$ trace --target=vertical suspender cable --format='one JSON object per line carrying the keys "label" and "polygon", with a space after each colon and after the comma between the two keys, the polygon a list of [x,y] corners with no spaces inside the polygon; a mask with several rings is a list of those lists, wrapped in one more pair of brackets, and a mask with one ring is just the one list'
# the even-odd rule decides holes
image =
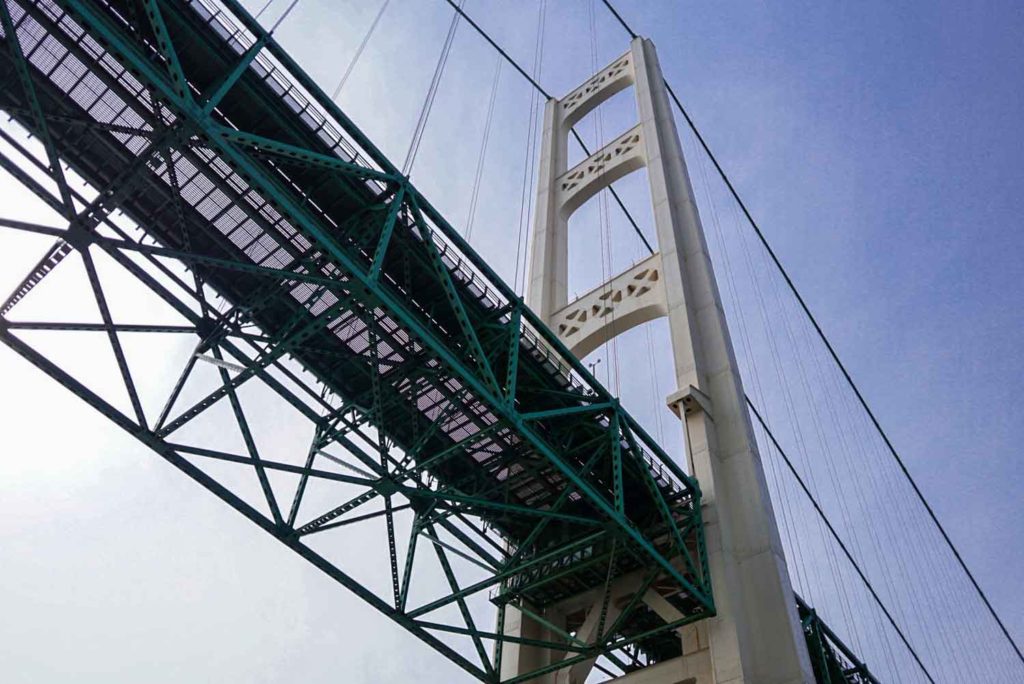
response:
{"label": "vertical suspender cable", "polygon": [[378,25],[390,1],[391,0],[384,0],[352,58],[349,64],[332,94],[331,99],[336,100],[345,84],[350,76]]}
{"label": "vertical suspender cable", "polygon": [[[406,176],[410,175],[434,101],[450,52],[462,12],[456,12],[452,18],[447,35],[437,62],[431,83],[422,106],[419,116],[402,169],[402,174]],[[465,0],[460,3],[464,4]]]}
{"label": "vertical suspender cable", "polygon": [[[288,16],[299,0],[293,0],[290,5],[286,8],[284,12],[267,31],[268,35],[272,35],[281,24]],[[252,18],[257,20],[272,6],[275,0],[268,0]],[[244,27],[239,23],[226,42],[232,42],[238,35],[244,31]]]}
{"label": "vertical suspender cable", "polygon": [[276,0],[267,0],[267,1],[254,16],[253,18],[257,20],[265,13],[274,2]]}
{"label": "vertical suspender cable", "polygon": [[[529,190],[529,181],[532,176],[531,163],[535,156],[535,142],[538,131],[537,118],[538,92],[546,98],[550,98],[537,84],[536,80],[542,64],[546,19],[546,0],[539,0],[537,28],[532,69],[533,75],[529,76],[513,61],[518,71],[525,76],[536,89],[531,93],[529,121],[526,144],[516,251],[516,258],[513,288],[518,293],[525,291],[526,272],[525,261],[526,240],[533,195]],[[500,48],[499,51],[507,60],[512,61]],[[473,24],[477,31],[486,36],[479,27]],[[519,284],[521,272],[523,276],[523,285]],[[488,36],[488,41],[494,44]]]}
{"label": "vertical suspender cable", "polygon": [[[480,36],[487,42],[510,64],[546,99],[550,99],[551,95],[538,83],[536,73],[532,76],[528,73],[497,44],[490,35],[486,32],[452,0],[445,0],[449,5],[453,7]],[[609,187],[609,191],[615,201],[650,254],[654,254],[654,250],[634,219],[625,206],[614,187]],[[591,153],[579,133],[574,128],[570,130],[575,140],[580,146],[584,153],[585,157],[589,157]]]}
{"label": "vertical suspender cable", "polygon": [[479,153],[471,198],[467,219],[465,233],[465,238],[467,242],[471,241],[477,208],[483,170],[493,119],[503,59],[498,54],[495,69],[481,145]]}
{"label": "vertical suspender cable", "polygon": [[884,613],[889,623],[893,628],[929,682],[936,684],[930,673],[880,597],[823,511],[815,498],[751,401],[746,397],[747,405],[785,463],[835,540],[859,576],[874,600]]}
{"label": "vertical suspender cable", "polygon": [[[612,256],[609,217],[606,188],[597,196],[601,270],[604,296],[608,296],[611,290],[612,268]],[[611,339],[604,345],[606,367],[615,395],[620,395],[620,385],[618,341],[615,331],[615,312],[613,307],[610,313],[612,334]],[[593,0],[589,0],[588,7],[590,35],[591,73],[596,73],[599,68],[597,53],[596,11]],[[604,143],[603,113],[601,104],[594,111],[595,143],[596,149],[600,150]],[[602,169],[600,176],[603,183],[606,172]]]}
{"label": "vertical suspender cable", "polygon": [[[819,337],[875,429],[881,437],[887,449],[919,500],[981,600],[1020,661],[1024,664],[1024,654],[995,610],[925,497],[843,363],[769,243],[755,220],[674,91],[666,79],[665,84],[667,91],[676,107],[685,120],[752,228]],[[631,37],[638,35],[632,30],[611,4],[609,0],[601,0]]]}
{"label": "vertical suspender cable", "polygon": [[299,0],[292,0],[281,15],[275,22],[269,30],[268,33],[273,34],[276,30],[290,14],[297,4],[298,4]]}

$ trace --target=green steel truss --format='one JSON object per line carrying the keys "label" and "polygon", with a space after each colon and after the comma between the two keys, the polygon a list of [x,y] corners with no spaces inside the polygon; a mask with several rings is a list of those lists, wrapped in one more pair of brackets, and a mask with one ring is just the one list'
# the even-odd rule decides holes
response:
{"label": "green steel truss", "polygon": [[[391,164],[236,1],[0,0],[0,108],[18,124],[0,128],[0,166],[67,222],[56,228],[0,216],[0,227],[50,237],[54,242],[0,307],[1,340],[289,548],[483,682],[516,682],[600,656],[598,668],[611,675],[679,655],[678,627],[714,614],[697,487]],[[128,402],[122,407],[28,342],[26,335],[92,332],[107,337]],[[129,335],[191,335],[195,346],[158,411],[146,412],[123,339]],[[20,320],[15,307],[66,259],[79,259],[101,318],[99,322]],[[603,588],[606,609],[612,579],[632,573],[641,577],[640,590],[590,644],[577,640],[572,623],[549,621],[544,608],[585,591]],[[244,398],[254,384],[276,396],[289,412],[306,420],[313,438],[290,453],[269,460],[247,417]],[[825,684],[877,684],[875,677],[801,599],[796,599],[817,680]],[[178,324],[114,321],[97,256],[120,268],[177,314]],[[384,581],[366,581],[345,570],[354,550],[331,536],[369,524],[386,538]],[[500,679],[503,645],[528,644],[558,654],[552,664],[514,678]],[[227,452],[188,432],[190,426],[225,404],[241,448]],[[555,636],[546,641],[503,633],[508,610],[545,625]],[[667,625],[637,599],[650,587],[663,594],[684,617]],[[218,386],[186,402],[187,386],[209,363]],[[330,497],[307,495],[324,484],[336,487]],[[241,472],[255,476],[259,489],[241,486]],[[69,183],[69,172],[89,185],[80,192]]]}
{"label": "green steel truss", "polygon": [[[714,614],[701,521],[699,488],[452,229],[440,215],[235,1],[0,0],[0,108],[17,123],[0,128],[0,165],[63,218],[63,225],[46,226],[0,217],[5,228],[52,237],[54,243],[0,308],[0,339],[298,554],[482,681],[499,682],[503,645],[523,642],[558,654],[546,672],[600,656],[600,667],[619,673],[679,654],[679,626]],[[684,618],[668,625],[635,599],[588,644],[578,641],[569,622],[552,623],[546,608],[589,589],[608,590],[614,579],[632,573],[667,598]],[[118,385],[129,400],[120,405],[32,343],[40,334],[67,335],[69,331],[105,336],[116,363]],[[100,321],[24,320],[17,308],[50,272],[75,259],[84,266],[82,288],[95,298]],[[193,336],[195,348],[156,411],[136,387],[145,370],[133,362],[125,341],[142,335]],[[112,312],[104,269],[116,266],[175,313],[178,323],[127,322]],[[312,439],[283,453],[266,448],[251,397],[254,386],[272,394],[288,412],[307,420]],[[374,578],[359,578],[346,567],[365,551],[331,542],[366,525],[386,539]],[[505,635],[502,619],[510,610],[552,627],[549,641]],[[195,427],[214,413],[239,437],[237,449],[225,449]],[[200,374],[217,379],[206,392],[189,394]]]}
{"label": "green steel truss", "polygon": [[813,609],[797,596],[798,613],[807,643],[810,658],[816,680],[820,684],[879,684],[878,680],[871,674],[867,667],[839,638],[821,619]]}

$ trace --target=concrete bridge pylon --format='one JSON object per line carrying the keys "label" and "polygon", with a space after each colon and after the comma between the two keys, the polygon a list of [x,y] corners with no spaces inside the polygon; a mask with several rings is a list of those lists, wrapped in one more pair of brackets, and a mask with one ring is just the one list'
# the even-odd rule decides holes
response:
{"label": "concrete bridge pylon", "polygon": [[[631,41],[630,50],[562,98],[546,102],[526,302],[576,355],[582,357],[628,329],[663,316],[669,319],[677,388],[666,400],[685,432],[689,468],[703,490],[703,516],[717,616],[679,629],[682,656],[637,670],[615,681],[636,684],[804,684],[814,680],[778,530],[713,269],[662,73],[652,41],[639,37]],[[569,216],[586,201],[618,179],[646,166],[657,239],[655,254],[576,299],[568,301]],[[639,123],[572,168],[567,168],[567,142],[571,127],[608,98],[631,85],[635,91]],[[553,626],[573,614],[577,640],[588,641],[602,611],[612,611],[636,590],[636,577],[618,577],[609,602],[600,587],[546,609],[544,619]],[[561,655],[530,645],[508,645],[502,661],[502,680],[551,664]],[[545,639],[547,627],[516,611],[505,613],[505,634]],[[563,668],[534,681],[545,684],[583,684],[594,664],[590,661]],[[679,612],[653,587],[645,590],[642,602],[668,624]]]}

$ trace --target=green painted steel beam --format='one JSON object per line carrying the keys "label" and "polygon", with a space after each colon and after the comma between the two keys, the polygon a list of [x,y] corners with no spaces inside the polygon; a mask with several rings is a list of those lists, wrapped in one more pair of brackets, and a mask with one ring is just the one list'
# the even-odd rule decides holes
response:
{"label": "green painted steel beam", "polygon": [[0,2],[0,25],[3,29],[19,80],[29,105],[29,109],[35,121],[39,136],[44,146],[49,162],[49,172],[57,185],[61,196],[61,204],[60,213],[70,221],[74,219],[75,209],[71,196],[71,191],[64,173],[37,94],[29,72],[30,68],[21,46],[16,29],[6,2]]}
{"label": "green painted steel beam", "polygon": [[[296,79],[306,92],[311,94],[315,102],[339,122],[345,131],[372,159],[386,173],[401,176],[399,171],[344,113],[313,79],[308,76],[294,60],[241,4],[238,0],[223,0],[225,5],[244,27],[258,37],[268,36],[267,48]],[[439,226],[448,240],[489,280],[508,301],[515,301],[518,297],[442,216],[423,195],[416,192],[416,200],[422,212]],[[610,401],[614,398],[605,390],[584,365],[565,346],[527,306],[522,311],[524,318],[576,373],[605,401]],[[656,453],[660,461],[693,494],[700,496],[695,480],[688,475],[671,459],[658,449],[653,439],[629,416],[625,414],[628,423]]]}
{"label": "green painted steel beam", "polygon": [[[342,304],[332,311],[367,327],[375,370],[365,391],[353,378],[324,388],[359,410],[344,425],[365,425],[368,413],[380,430],[353,438],[367,442],[363,448],[340,434],[337,440],[363,463],[378,455],[375,471],[381,478],[359,483],[370,488],[352,506],[330,518],[321,516],[291,535],[328,529],[329,521],[378,496],[401,495],[431,509],[430,520],[450,531],[472,556],[484,557],[487,551],[465,535],[474,525],[460,516],[462,511],[499,521],[541,515],[537,524],[520,524],[515,539],[539,540],[544,530],[607,528],[595,536],[623,544],[629,559],[641,558],[705,606],[687,619],[699,619],[711,609],[697,487],[637,425],[635,440],[622,441],[618,434],[630,435],[635,422],[462,240],[427,201],[343,116],[326,107],[381,171],[338,159],[304,146],[225,128],[217,110],[252,104],[237,98],[253,96],[252,81],[237,89],[260,48],[294,71],[272,38],[255,25],[250,26],[260,47],[227,64],[204,102],[194,100],[187,82],[183,91],[174,86],[182,65],[196,65],[196,39],[176,51],[166,27],[181,31],[181,13],[192,10],[160,0],[146,1],[162,58],[154,60],[137,39],[90,0],[56,0],[171,110],[179,123],[198,133],[201,145],[223,159],[241,179],[313,243],[322,256],[320,264],[340,267],[342,283],[297,258],[288,268],[267,268],[237,260],[158,246],[150,250],[102,238],[95,245],[129,263],[128,252],[147,259],[170,258],[207,273],[253,281],[304,282],[318,290],[340,292]],[[392,439],[385,434],[404,406],[432,388],[447,387],[466,411],[486,410],[496,433],[513,435],[517,446],[490,444],[485,449],[507,449],[507,454],[470,454],[466,440],[438,449],[448,437],[436,424],[413,422],[409,449],[400,461],[389,455]],[[326,420],[316,402],[298,398],[266,372],[289,350],[299,349],[303,333],[318,334],[327,316],[310,317],[300,303],[269,295],[261,307],[291,310],[291,322],[269,332],[248,364],[245,380],[258,377],[287,398],[320,428]],[[287,183],[269,157],[287,158],[336,177],[351,199],[363,192],[367,220],[339,229],[339,221],[326,221],[307,193],[325,186],[315,178],[302,191]],[[631,478],[631,498],[641,491],[636,476],[654,489],[642,505],[678,506],[679,491],[653,481],[648,464],[673,478],[690,499],[667,518],[674,546],[685,555],[688,543],[697,546],[703,572],[696,579],[692,559],[686,558],[689,573],[679,574],[659,528],[639,527],[632,516],[634,499],[627,504],[624,478]],[[508,482],[489,484],[481,476],[516,463],[530,468],[543,463],[532,477],[552,483],[542,497],[548,510],[517,505]],[[413,574],[411,552],[399,579],[392,523],[388,529],[395,597],[389,615],[415,632],[417,616],[441,606],[404,611]],[[536,566],[538,558],[507,562],[483,585],[453,586],[443,605],[456,601],[463,612],[467,596]],[[383,311],[417,347],[416,356],[381,358],[376,344],[393,331],[382,331],[376,311]],[[401,269],[415,269],[417,279],[434,270],[426,292],[446,295],[449,306],[423,306],[402,292]],[[468,625],[484,667],[452,658],[474,676],[492,682],[500,668],[500,647],[490,663],[480,647],[480,630]],[[232,319],[208,312],[218,327],[216,343],[240,359],[225,337],[246,320],[240,310]],[[491,310],[469,298],[464,276],[479,279],[499,308]],[[538,354],[590,387],[561,385],[545,371]],[[231,455],[241,464],[273,470],[285,465],[261,459],[249,446],[249,457]],[[238,377],[225,379],[219,397],[208,397],[186,415],[236,391]],[[305,479],[327,473],[310,467],[320,447],[310,448],[305,467],[291,466]],[[297,495],[286,523],[263,519],[277,530],[292,529],[302,495]],[[427,473],[443,478],[436,490],[422,478]],[[391,508],[355,518],[393,517]],[[571,567],[553,572],[550,581],[571,576]],[[194,321],[192,311],[186,316],[198,329],[207,330],[211,321]],[[573,493],[580,497],[572,510],[561,511]],[[680,531],[673,520],[681,511],[688,521]],[[450,261],[466,264],[467,274],[456,273]],[[142,441],[167,444],[155,432]],[[313,439],[334,439],[334,427]],[[302,83],[318,103],[323,94]],[[457,490],[446,489],[444,478],[460,484]],[[137,268],[125,267],[153,288]],[[378,181],[387,187],[382,192],[369,190]],[[197,282],[194,292],[202,303],[202,286]],[[481,539],[496,543],[479,529]],[[589,442],[594,454],[581,450]]]}
{"label": "green painted steel beam", "polygon": [[274,140],[259,135],[238,130],[221,125],[209,118],[209,114],[200,114],[201,118],[207,119],[209,123],[206,129],[209,134],[217,139],[267,153],[281,156],[324,169],[341,173],[357,179],[372,179],[388,184],[403,184],[403,177],[384,173],[311,150],[288,143]]}
{"label": "green painted steel beam", "polygon": [[[575,541],[521,562],[515,567],[504,570],[486,579],[464,588],[456,594],[459,596],[467,596],[492,586],[527,569],[553,559],[573,553],[577,549],[585,548],[604,537],[605,531],[594,533]],[[435,600],[407,612],[408,616],[414,618],[426,614],[451,603],[456,599],[456,595]]]}
{"label": "green painted steel beam", "polygon": [[605,411],[614,410],[615,406],[612,402],[603,402],[605,403],[587,404],[572,407],[521,413],[520,418],[524,421],[537,421],[552,418],[558,418],[574,416],[585,414],[599,413]]}
{"label": "green painted steel beam", "polygon": [[185,100],[192,101],[192,96],[189,86],[163,18],[159,5],[159,0],[140,0],[155,36],[158,51],[166,63],[172,86],[178,98]]}
{"label": "green painted steel beam", "polygon": [[406,195],[406,183],[402,183],[399,187],[388,208],[388,212],[375,251],[369,274],[372,280],[376,280],[379,276],[396,223]]}
{"label": "green painted steel beam", "polygon": [[546,518],[574,523],[588,528],[601,527],[603,523],[588,518],[518,505],[505,503],[442,490],[434,491],[395,485],[397,490],[410,497],[414,497],[432,499],[444,502],[452,502],[466,504],[470,506],[497,510],[527,516]]}
{"label": "green painted steel beam", "polygon": [[[496,678],[496,674],[491,664],[485,648],[483,642],[464,597],[456,599],[460,613],[484,668],[490,676]],[[427,524],[427,528],[433,535],[423,535],[434,542],[433,548],[442,568],[447,581],[453,594],[457,594],[462,590],[445,552],[445,545],[437,537],[432,525]]]}
{"label": "green painted steel beam", "polygon": [[266,44],[266,37],[261,37],[243,54],[235,66],[216,87],[203,103],[203,111],[208,115],[212,112],[234,86],[238,82]]}
{"label": "green painted steel beam", "polygon": [[589,648],[570,643],[548,641],[523,637],[517,637],[478,629],[474,630],[427,621],[418,620],[418,624],[425,629],[465,635],[475,634],[484,639],[520,644],[558,651],[587,652]]}

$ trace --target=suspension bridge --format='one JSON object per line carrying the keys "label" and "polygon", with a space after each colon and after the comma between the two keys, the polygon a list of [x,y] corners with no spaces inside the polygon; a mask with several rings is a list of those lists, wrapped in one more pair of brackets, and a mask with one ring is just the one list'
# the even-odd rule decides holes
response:
{"label": "suspension bridge", "polygon": [[[1,167],[54,218],[43,224],[0,211],[0,234],[32,235],[50,242],[0,306],[0,337],[7,346],[290,550],[480,682],[755,682],[1022,681],[1024,658],[663,73],[655,50],[610,3],[591,3],[591,77],[557,97],[540,85],[546,3],[540,2],[533,65],[518,63],[464,3],[449,2],[450,22],[401,167],[395,165],[339,106],[339,97],[381,26],[390,2],[379,4],[338,83],[319,84],[274,37],[301,3],[247,8],[235,0],[0,0]],[[495,57],[472,187],[467,221],[456,228],[411,179],[458,30],[471,31]],[[498,227],[480,222],[481,189],[502,78],[521,80],[531,91],[521,203]],[[674,379],[654,420],[629,412],[617,346],[640,333],[643,364]],[[20,316],[57,273],[74,269],[95,306],[94,320]],[[100,335],[116,386],[94,384],[34,339],[71,333]],[[167,388],[150,397],[131,340],[168,336],[188,341],[188,352]],[[596,287],[571,295],[569,270],[581,248],[569,239],[569,221],[589,205],[599,227]],[[473,247],[491,229],[515,237],[511,286]],[[644,168],[652,217],[636,219],[614,184]],[[593,25],[600,11],[621,30],[622,50],[609,64],[599,62]],[[629,91],[637,121],[605,137],[601,105]],[[611,213],[620,211],[637,250],[625,269],[612,262]],[[114,271],[155,303],[126,317],[109,285]],[[300,425],[309,437],[301,444],[267,446],[267,405],[273,423]],[[379,541],[373,574],[358,574],[348,534]],[[724,244],[725,205],[746,231],[739,253]],[[768,286],[742,282],[730,258],[767,273]],[[881,491],[863,476],[857,460],[885,463]],[[668,326],[668,353],[659,353],[651,337],[653,324]],[[595,115],[596,142],[583,139],[580,122]],[[901,528],[927,531],[887,550]],[[933,607],[956,593],[969,608]]]}

